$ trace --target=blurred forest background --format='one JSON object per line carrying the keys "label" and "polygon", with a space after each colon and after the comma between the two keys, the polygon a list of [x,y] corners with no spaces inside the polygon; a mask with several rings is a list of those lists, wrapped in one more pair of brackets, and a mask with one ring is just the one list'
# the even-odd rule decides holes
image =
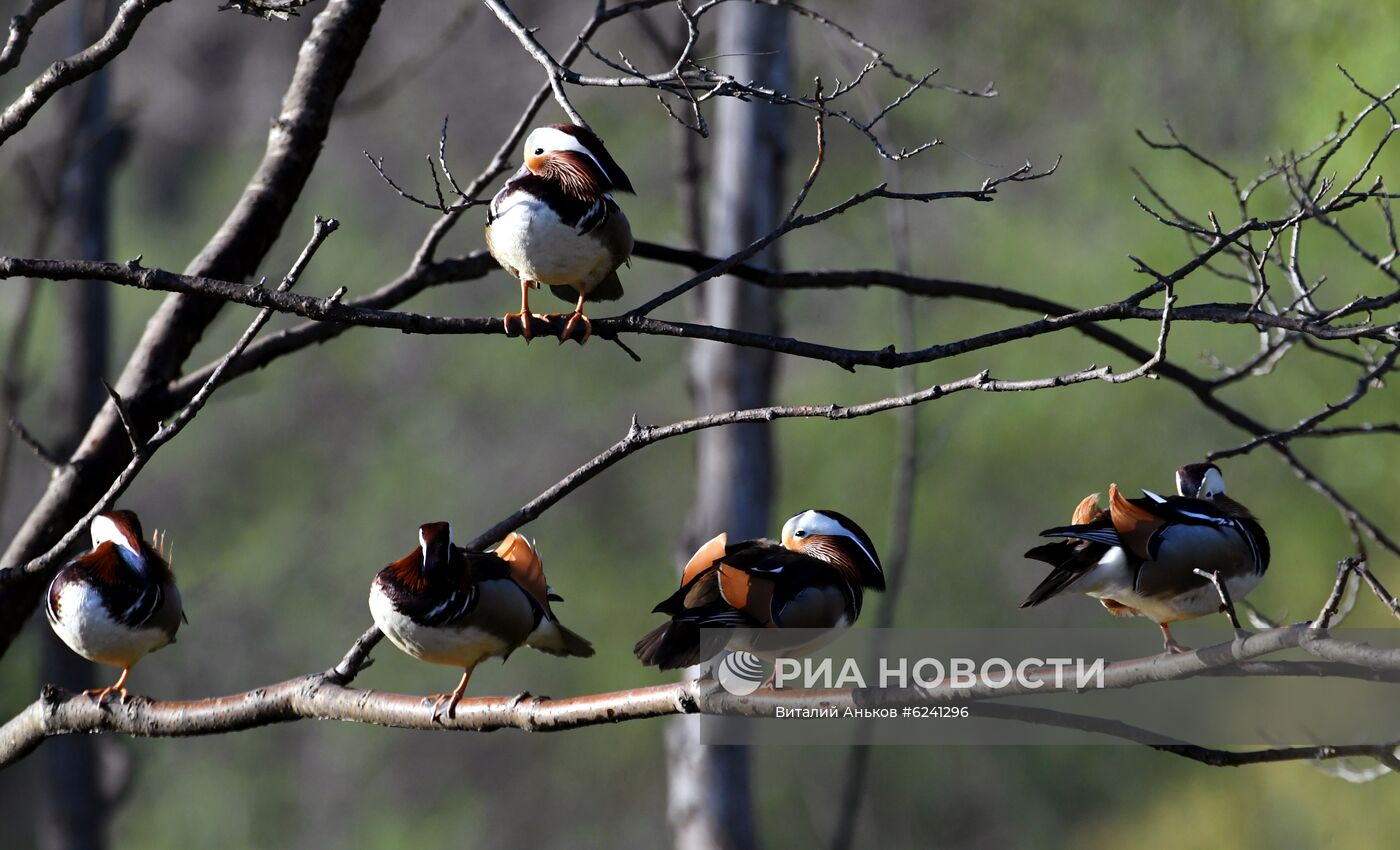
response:
{"label": "blurred forest background", "polygon": [[[365,593],[376,570],[415,546],[417,524],[441,518],[474,535],[622,435],[632,414],[652,424],[688,417],[687,343],[653,336],[628,340],[645,360],[634,365],[617,347],[359,330],[230,385],[148,469],[121,502],[170,535],[190,623],[175,645],[137,668],[135,692],[188,698],[241,690],[331,665],[369,622]],[[1126,255],[1169,269],[1187,256],[1182,238],[1136,209],[1136,166],[1184,210],[1233,209],[1223,182],[1181,154],[1147,150],[1133,130],[1157,134],[1162,120],[1231,169],[1252,176],[1270,153],[1308,147],[1365,103],[1333,66],[1382,91],[1400,79],[1400,6],[1387,1],[1103,4],[1087,0],[866,0],[816,4],[908,68],[941,67],[940,81],[976,89],[994,79],[996,99],[924,93],[892,118],[896,145],[936,135],[948,143],[899,166],[904,188],[962,188],[1022,163],[1065,159],[1054,178],[1005,188],[991,205],[957,201],[911,206],[915,273],[1015,286],[1082,307],[1114,300],[1143,285]],[[315,722],[188,740],[99,739],[115,774],[133,771],[112,830],[116,847],[499,847],[660,847],[667,838],[662,720],[552,734],[428,734]],[[1168,489],[1174,467],[1244,438],[1167,381],[1027,394],[966,394],[919,407],[921,451],[912,557],[895,621],[909,626],[1096,625],[1121,632],[1124,657],[1157,651],[1157,631],[1144,621],[1114,622],[1083,598],[1017,610],[1042,568],[1021,559],[1038,529],[1065,521],[1076,499],[1108,484]],[[859,847],[1045,847],[1379,847],[1400,828],[1392,777],[1352,786],[1302,763],[1216,770],[1139,747],[888,747],[877,750]],[[449,158],[459,175],[481,167],[542,79],[537,66],[477,3],[390,3],[344,98],[319,168],[263,272],[279,278],[304,243],[314,213],[341,220],[297,291],[362,294],[400,271],[435,213],[403,202],[374,174],[363,149],[420,192],[444,114],[452,116]],[[256,163],[311,15],[271,24],[197,0],[158,10],[113,70],[112,111],[132,136],[115,188],[113,258],[179,270],[224,217]],[[477,671],[470,693],[580,694],[666,681],[631,657],[632,642],[658,621],[649,608],[674,587],[674,558],[692,499],[694,443],[676,438],[632,458],[533,523],[566,622],[596,642],[598,657],[582,662],[526,653]],[[1352,543],[1337,514],[1265,450],[1225,464],[1232,491],[1261,517],[1275,545],[1272,571],[1250,600],[1271,615],[1299,620],[1315,611]],[[893,419],[776,422],[780,483],[771,529],[800,507],[833,507],[855,516],[883,546],[888,535]],[[640,239],[685,245],[676,193],[674,127],[648,90],[574,89],[573,98],[639,188],[622,202]],[[758,749],[754,761],[761,834],[767,848],[811,847],[830,840],[845,750],[816,747]],[[1400,531],[1400,439],[1302,441],[1296,451],[1390,532]],[[871,349],[894,341],[894,292],[798,291],[781,297],[785,327],[803,339]],[[1001,378],[1038,377],[1102,362],[1132,368],[1079,334],[1061,333],[919,368],[919,386],[988,369]],[[1302,358],[1225,396],[1281,428],[1350,392],[1356,378],[1348,364]],[[783,240],[787,268],[891,266],[884,209],[870,205]],[[21,420],[43,436],[76,392],[57,380],[58,284],[42,285]],[[856,403],[894,393],[894,373],[780,359],[778,401]],[[46,156],[61,114],[51,109],[0,155],[0,254],[28,254],[32,237],[19,159]],[[827,170],[811,201],[821,207],[882,179],[881,163],[862,138],[830,123]],[[516,288],[504,273],[420,295],[407,309],[449,315],[496,315],[513,308]],[[41,760],[32,758],[0,776],[0,845],[33,845]],[[1257,345],[1248,328],[1182,323],[1171,337],[1174,361],[1208,372],[1207,354],[1239,362]],[[920,344],[1003,326],[1020,315],[964,301],[919,301]],[[9,717],[35,698],[44,621],[38,616],[0,663],[0,715]],[[452,672],[412,660],[384,644],[357,686],[425,694],[451,685]],[[795,80],[852,78],[860,62],[814,27],[795,23]],[[552,49],[568,43],[591,4],[541,1],[512,4]],[[1347,295],[1377,286],[1363,266],[1318,230],[1308,260]],[[113,356],[122,360],[162,295],[114,288]],[[62,12],[37,30],[21,72],[0,80],[4,103],[50,58],[70,52]],[[21,452],[0,517],[0,539],[9,538],[48,472]],[[687,276],[676,268],[636,260],[624,274],[629,308]],[[221,355],[252,314],[228,307],[193,362]],[[605,30],[599,45],[659,64],[632,23]],[[811,165],[811,121],[793,112],[793,190]],[[1238,284],[1197,275],[1183,291],[1198,299],[1243,300]],[[481,248],[478,210],[444,244],[443,255]],[[1384,419],[1395,397],[1378,392],[1337,420]],[[1180,628],[1191,645],[1228,635],[1221,617]],[[0,285],[0,347],[7,339],[20,288]],[[1386,625],[1382,609],[1362,602],[1352,624]],[[1378,553],[1371,566],[1394,587],[1400,564]],[[1121,328],[1149,347],[1157,328],[1143,321]],[[0,0],[6,20],[25,4]]]}

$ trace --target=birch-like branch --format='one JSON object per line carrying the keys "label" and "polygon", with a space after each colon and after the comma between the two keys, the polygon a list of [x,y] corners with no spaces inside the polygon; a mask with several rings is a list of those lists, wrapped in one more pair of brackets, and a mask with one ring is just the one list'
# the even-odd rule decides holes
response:
{"label": "birch-like branch", "polygon": [[[523,694],[513,697],[475,697],[462,700],[451,717],[434,716],[432,704],[421,697],[350,688],[334,668],[236,694],[199,700],[167,701],[139,697],[124,704],[109,702],[100,706],[93,698],[52,688],[0,729],[0,768],[15,763],[52,736],[75,733],[118,733],[141,737],[184,737],[219,734],[305,719],[336,720],[426,731],[485,732],[509,727],[532,732],[550,732],[679,714],[773,717],[779,708],[875,708],[914,705],[989,705],[985,713],[974,707],[972,715],[1062,725],[1068,715],[1010,716],[1023,706],[990,708],[996,700],[1074,691],[1072,680],[1057,681],[1052,673],[1030,673],[1025,680],[995,687],[983,682],[966,688],[850,689],[814,691],[760,691],[748,697],[734,697],[709,678],[620,691],[559,699]],[[1106,664],[1102,689],[1123,689],[1208,675],[1255,677],[1276,675],[1275,668],[1254,661],[1294,647],[1329,661],[1393,673],[1400,670],[1400,652],[1328,637],[1304,624],[1255,634],[1184,654],[1154,656]],[[1219,766],[1362,755],[1392,759],[1395,743],[1333,745],[1279,749],[1263,755],[1196,748],[1187,752],[1155,735],[1148,745],[1181,755],[1215,752],[1218,756],[1196,760]],[[1108,722],[1108,726],[1082,728],[1134,741],[1133,727]]]}

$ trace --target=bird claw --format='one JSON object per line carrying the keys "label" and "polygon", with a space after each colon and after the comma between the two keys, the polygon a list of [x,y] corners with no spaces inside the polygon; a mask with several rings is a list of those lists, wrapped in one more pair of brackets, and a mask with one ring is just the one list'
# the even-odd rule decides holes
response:
{"label": "bird claw", "polygon": [[[533,324],[535,320],[547,321],[542,315],[522,311],[514,313],[508,313],[503,316],[503,322],[507,336],[522,336],[528,342],[534,337]],[[512,322],[518,322],[520,330],[513,332]]]}
{"label": "bird claw", "polygon": [[583,328],[583,335],[577,341],[581,346],[592,336],[592,323],[583,313],[576,311],[570,315],[559,337],[560,344],[573,337],[573,332],[576,324],[581,323]]}
{"label": "bird claw", "polygon": [[433,709],[431,719],[431,723],[439,725],[443,724],[442,718],[445,706],[446,717],[450,720],[455,718],[455,709],[461,698],[458,694],[452,693],[428,695],[423,700],[424,705],[431,704]]}
{"label": "bird claw", "polygon": [[523,690],[513,698],[508,705],[509,709],[513,710],[519,706],[522,702],[534,698],[534,696],[529,690]]}
{"label": "bird claw", "polygon": [[124,707],[127,703],[128,699],[132,698],[125,687],[107,687],[105,688],[98,688],[88,689],[82,692],[84,696],[93,697],[96,703],[99,708],[105,707],[105,704],[113,694],[118,694],[118,701],[120,705]]}

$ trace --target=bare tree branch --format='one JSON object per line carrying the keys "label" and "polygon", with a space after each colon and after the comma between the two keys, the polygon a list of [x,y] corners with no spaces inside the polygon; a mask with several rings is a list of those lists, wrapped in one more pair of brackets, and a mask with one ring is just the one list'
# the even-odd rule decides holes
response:
{"label": "bare tree branch", "polygon": [[485,4],[518,40],[522,46],[546,71],[550,88],[556,101],[573,123],[579,126],[588,127],[587,123],[574,107],[568,97],[563,86],[563,77],[572,74],[566,67],[554,59],[539,43],[535,38],[532,30],[526,27],[504,3],[499,0],[482,0]]}
{"label": "bare tree branch", "polygon": [[300,15],[300,9],[311,4],[317,0],[228,0],[217,8],[221,11],[230,10],[270,20],[288,20],[293,17]]}
{"label": "bare tree branch", "polygon": [[[22,565],[0,569],[0,588],[26,575],[46,576],[56,567],[69,548],[84,534],[97,514],[107,510],[135,479],[145,465],[163,445],[173,439],[199,412],[220,384],[224,368],[242,352],[275,312],[265,307],[256,317],[197,393],[169,422],[161,425],[150,438],[140,443],[134,430],[127,431],[132,443],[132,457],[101,498],[46,552]],[[280,293],[289,290],[297,281],[324,240],[339,227],[337,222],[316,217],[311,239],[277,289]],[[124,407],[119,396],[109,387],[114,405],[120,412]],[[121,413],[123,422],[127,421],[126,413]],[[263,288],[261,282],[253,288]]]}
{"label": "bare tree branch", "polygon": [[[1265,443],[1283,443],[1302,435],[1316,432],[1315,426],[1359,402],[1372,388],[1379,386],[1383,378],[1394,366],[1396,358],[1400,356],[1400,344],[1392,346],[1377,365],[1360,378],[1354,390],[1343,400],[1335,404],[1328,404],[1323,410],[1306,418],[1290,429],[1259,436],[1234,448],[1212,452],[1207,455],[1208,460],[1218,460],[1246,454]],[[1375,433],[1375,428],[1367,428],[1364,433]]]}
{"label": "bare tree branch", "polygon": [[[888,285],[918,294],[945,297],[958,295],[1034,309],[1031,304],[1051,307],[1053,317],[900,353],[892,346],[881,349],[845,349],[776,336],[649,318],[632,311],[622,316],[593,319],[595,337],[610,338],[623,333],[717,340],[830,362],[848,370],[861,365],[890,369],[929,362],[1084,325],[1127,319],[1160,321],[1163,311],[1122,301],[1076,311],[1038,298],[976,284],[917,278],[876,271],[790,273],[759,276],[762,284],[785,288]],[[225,301],[292,314],[322,322],[386,328],[414,334],[506,334],[502,321],[495,317],[441,317],[334,302],[312,296],[252,291],[240,283],[117,263],[0,257],[0,278],[33,277],[55,281],[93,279],[149,290],[214,296]],[[1309,320],[1258,313],[1241,304],[1199,304],[1173,307],[1172,321],[1249,324],[1281,328],[1327,340],[1372,339],[1391,343],[1397,326],[1353,325],[1339,327]],[[457,267],[473,275],[490,267],[485,258],[474,254]],[[446,268],[427,276],[439,282],[454,279]],[[414,285],[423,284],[423,277],[413,276]]]}
{"label": "bare tree branch", "polygon": [[[301,51],[278,117],[272,124],[264,157],[232,212],[187,269],[189,273],[238,280],[252,274],[276,240],[315,164],[339,95],[354,66],[378,16],[383,0],[331,0],[313,23],[306,40],[318,49]],[[129,463],[129,448],[116,414],[106,407],[94,420],[72,464],[54,478],[0,558],[0,563],[21,564],[41,555],[78,522],[112,485]],[[156,405],[223,304],[218,300],[178,294],[167,298],[149,321],[115,387],[129,403],[139,433],[154,432],[155,423],[181,409],[180,405]],[[7,648],[43,593],[41,576],[0,589],[0,653]]]}
{"label": "bare tree branch", "polygon": [[148,13],[171,0],[125,0],[119,8],[113,21],[106,33],[89,47],[65,60],[55,62],[31,84],[23,90],[18,98],[0,114],[0,145],[24,128],[33,117],[56,92],[88,76],[101,68],[126,49]]}
{"label": "bare tree branch", "polygon": [[[982,682],[966,688],[829,690],[823,691],[759,691],[748,697],[733,697],[710,678],[565,699],[527,695],[463,699],[451,718],[434,717],[431,704],[418,696],[352,689],[336,681],[334,670],[315,673],[233,695],[190,701],[161,701],[139,698],[126,703],[99,705],[90,697],[47,687],[41,697],[0,728],[0,767],[9,766],[37,748],[46,738],[61,734],[113,732],[142,737],[184,737],[225,733],[306,719],[329,719],[427,731],[490,731],[507,727],[541,733],[680,714],[770,717],[780,708],[870,708],[915,705],[975,705],[974,716],[1062,725],[1083,720],[1066,714],[1024,713],[1025,706],[1008,707],[992,701],[1073,691],[1073,681],[1056,682],[1052,674],[1028,674],[1027,681],[994,687]],[[1187,653],[1113,662],[1105,667],[1103,689],[1121,689],[1223,673],[1234,676],[1271,676],[1275,668],[1247,663],[1290,648],[1300,648],[1316,656],[1391,672],[1400,671],[1400,651],[1325,637],[1305,624],[1263,632]],[[1126,725],[1083,729],[1121,737],[1218,766],[1353,756],[1387,757],[1395,743],[1330,745],[1234,753],[1139,737],[1154,734]]]}
{"label": "bare tree branch", "polygon": [[53,470],[65,466],[65,461],[49,449],[22,424],[18,419],[11,417],[8,421],[8,429],[42,461]]}
{"label": "bare tree branch", "polygon": [[11,19],[5,44],[0,50],[0,76],[15,68],[19,63],[33,29],[41,17],[65,0],[31,0],[26,8]]}

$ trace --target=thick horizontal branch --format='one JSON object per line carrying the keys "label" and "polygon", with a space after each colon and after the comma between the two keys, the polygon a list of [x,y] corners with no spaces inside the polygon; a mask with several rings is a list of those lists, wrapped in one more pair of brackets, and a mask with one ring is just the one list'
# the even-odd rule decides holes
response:
{"label": "thick horizontal branch", "polygon": [[[498,265],[484,250],[459,257],[426,262],[413,268],[366,295],[343,301],[346,306],[369,309],[382,309],[402,303],[433,286],[483,277]],[[228,367],[226,380],[258,370],[282,357],[307,347],[333,339],[355,325],[313,320],[284,329],[257,340]],[[199,387],[215,365],[211,363],[177,379],[168,386],[167,404],[180,404]]]}
{"label": "thick horizontal branch", "polygon": [[[925,358],[946,357],[1010,339],[1025,338],[1059,328],[1054,320],[1074,316],[1064,324],[1140,363],[1152,354],[1125,337],[1098,324],[1109,317],[1094,312],[1114,305],[1082,311],[1016,289],[940,278],[925,278],[880,270],[828,271],[774,274],[737,262],[725,272],[764,285],[790,288],[864,286],[887,287],[926,297],[963,297],[1055,317],[926,349]],[[369,310],[378,304],[396,304],[431,285],[479,277],[494,268],[494,262],[483,251],[460,258],[426,263],[359,301]],[[230,376],[246,373],[303,347],[330,339],[354,325],[317,320],[282,331],[259,344],[229,366]],[[1153,372],[1189,390],[1206,408],[1257,438],[1277,431],[1216,396],[1216,384],[1168,361],[1158,364]],[[1301,479],[1330,501],[1343,516],[1393,553],[1400,554],[1400,546],[1335,489],[1302,464],[1286,445],[1277,442],[1269,444]],[[637,244],[637,256],[693,267],[712,267],[716,258],[644,242]],[[1256,311],[1241,314],[1231,305],[1196,305],[1174,309],[1173,320],[1215,320],[1215,310],[1235,310],[1240,321],[1257,322],[1266,314]],[[195,391],[212,367],[207,367],[173,383],[169,390],[177,402]],[[895,365],[900,355],[890,349],[861,355],[873,365]],[[133,279],[142,270],[107,263],[118,279]],[[500,320],[477,318],[478,332],[489,333]],[[232,287],[235,295],[252,298],[246,285],[218,282]],[[1132,311],[1145,318],[1158,318],[1160,311],[1137,307]],[[775,343],[796,350],[813,344],[791,340]],[[24,261],[0,259],[0,272],[10,263],[60,261]],[[736,333],[730,338],[743,344],[745,335]],[[665,324],[651,326],[670,332]],[[405,321],[426,321],[427,316]],[[1193,310],[1205,311],[1207,315],[1193,314]]]}
{"label": "thick horizontal branch", "polygon": [[[847,349],[778,336],[657,319],[635,313],[593,320],[594,335],[607,339],[626,333],[712,340],[830,362],[847,369],[862,366],[896,368],[934,361],[1082,325],[1124,319],[1157,321],[1162,310],[1119,301],[1083,310],[1071,310],[1052,302],[999,288],[876,271],[794,273],[768,276],[763,283],[792,288],[870,285],[876,282],[921,295],[965,296],[1045,310],[1059,315],[956,341],[900,353],[893,349]],[[332,323],[387,328],[415,334],[506,334],[504,323],[497,317],[439,317],[404,311],[385,310],[297,294],[272,292],[260,286],[179,274],[129,263],[0,257],[0,278],[30,277],[57,281],[95,279],[148,290],[210,295],[227,301]],[[1260,312],[1245,304],[1199,304],[1174,307],[1172,321],[1237,323],[1280,328],[1322,339],[1375,339],[1394,342],[1395,326],[1354,325],[1343,327]],[[490,267],[479,255],[462,264],[474,272]],[[562,332],[564,318],[555,318],[550,329]]]}
{"label": "thick horizontal branch", "polygon": [[[451,717],[434,717],[433,705],[421,697],[355,689],[345,685],[334,669],[231,695],[201,700],[161,701],[138,697],[125,704],[110,702],[100,708],[91,697],[50,689],[0,729],[0,766],[8,766],[32,751],[47,738],[61,734],[112,732],[142,737],[182,737],[219,734],[305,719],[326,719],[428,731],[488,731],[510,727],[528,731],[556,731],[687,713],[771,718],[779,708],[864,708],[926,704],[965,704],[1075,690],[1072,679],[1058,683],[1049,671],[997,688],[983,682],[968,688],[802,691],[761,691],[747,697],[732,697],[710,678],[558,700],[525,694],[514,697],[464,698]],[[1103,682],[1105,690],[1175,681],[1226,669],[1286,649],[1299,647],[1319,656],[1377,669],[1400,670],[1400,652],[1335,639],[1301,625],[1260,633],[1180,655],[1163,655],[1106,664]],[[1329,757],[1317,748],[1298,748],[1268,761]],[[1269,676],[1269,668],[1239,669],[1240,676]],[[1341,746],[1335,755],[1349,754]]]}

